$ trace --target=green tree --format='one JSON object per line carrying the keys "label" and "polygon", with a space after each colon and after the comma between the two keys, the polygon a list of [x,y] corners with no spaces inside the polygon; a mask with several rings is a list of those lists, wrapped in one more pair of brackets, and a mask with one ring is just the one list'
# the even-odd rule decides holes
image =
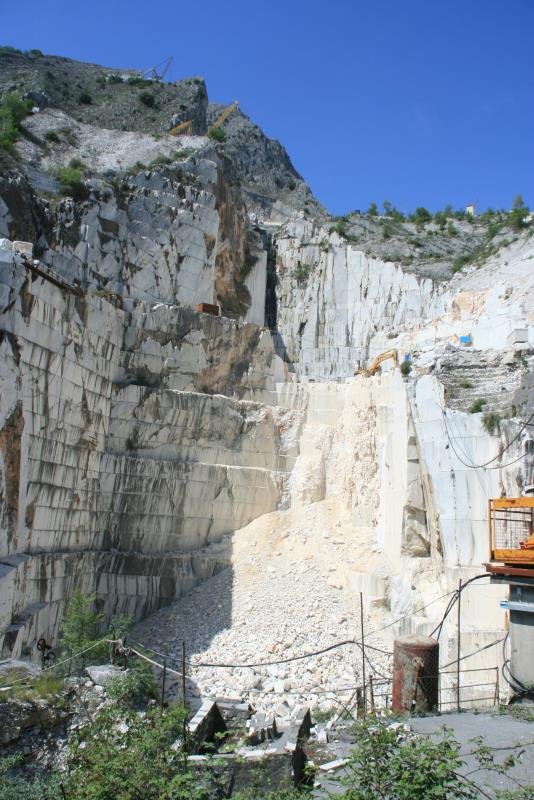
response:
{"label": "green tree", "polygon": [[529,213],[529,208],[525,203],[522,195],[518,194],[514,199],[511,212],[510,213],[510,223],[513,231],[517,232],[525,227],[525,220]]}
{"label": "green tree", "polygon": [[378,208],[376,203],[375,202],[371,202],[367,212],[369,216],[374,216],[372,217],[378,216]]}
{"label": "green tree", "polygon": [[432,214],[424,207],[417,207],[415,211],[415,222],[419,224],[424,224],[432,220]]}
{"label": "green tree", "polygon": [[[101,638],[101,628],[105,616],[95,610],[95,595],[84,596],[80,591],[76,591],[67,604],[61,625],[60,636],[60,647],[65,656],[71,658],[81,651],[87,649]],[[76,667],[85,665],[86,660],[82,657],[72,666]]]}
{"label": "green tree", "polygon": [[394,206],[391,211],[391,217],[396,221],[401,222],[405,221],[405,214],[396,208]]}
{"label": "green tree", "polygon": [[15,92],[6,95],[0,104],[0,148],[8,152],[13,152],[13,146],[19,135],[21,128],[21,124],[27,115],[29,110],[30,104],[22,100]]}

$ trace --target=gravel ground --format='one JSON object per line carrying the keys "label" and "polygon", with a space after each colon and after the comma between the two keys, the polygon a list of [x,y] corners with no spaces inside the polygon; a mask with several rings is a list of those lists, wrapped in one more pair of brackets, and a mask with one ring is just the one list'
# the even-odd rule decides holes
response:
{"label": "gravel ground", "polygon": [[[349,563],[351,543],[344,528],[328,529],[328,519],[337,519],[329,513],[328,504],[318,504],[307,510],[308,524],[302,524],[302,516],[297,511],[264,515],[234,536],[232,565],[173,604],[159,611],[135,627],[131,637],[163,653],[179,657],[184,639],[191,664],[187,671],[192,679],[189,686],[192,695],[238,697],[248,700],[261,710],[274,711],[280,717],[287,716],[293,706],[304,704],[326,711],[340,706],[338,701],[350,699],[361,680],[361,656],[353,644],[306,659],[270,666],[216,668],[195,666],[198,662],[244,664],[281,660],[328,647],[336,642],[360,637],[359,594],[352,590],[339,564]],[[380,673],[389,674],[389,657],[373,651],[371,658]],[[382,640],[375,635],[371,644],[388,649]]]}
{"label": "gravel ground", "polygon": [[[27,118],[24,123],[24,128],[31,136],[19,138],[17,149],[26,160],[45,169],[55,169],[66,166],[72,158],[79,158],[91,171],[124,170],[130,168],[138,161],[147,165],[159,156],[170,156],[180,150],[198,150],[205,146],[208,140],[202,136],[177,136],[163,135],[159,137],[141,132],[112,130],[78,122],[60,109],[46,109],[41,112]],[[60,142],[43,145],[45,134],[49,131],[57,132]],[[75,144],[70,144],[64,131],[70,131],[71,140]]]}

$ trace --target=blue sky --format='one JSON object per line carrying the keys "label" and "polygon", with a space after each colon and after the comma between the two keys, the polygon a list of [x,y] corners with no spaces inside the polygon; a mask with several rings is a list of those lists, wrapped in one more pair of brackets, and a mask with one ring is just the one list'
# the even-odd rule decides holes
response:
{"label": "blue sky", "polygon": [[183,1],[95,0],[91,2],[27,0],[17,3],[0,0],[0,42],[117,67],[147,68],[173,55],[172,80],[191,75],[205,76],[211,101],[224,102],[239,99],[241,107],[270,136],[282,140],[297,168],[326,207],[337,214],[387,199],[405,211],[422,204],[432,209],[477,200],[480,207],[509,207],[517,192],[534,206],[534,0],[525,0],[329,0],[272,0],[265,2],[223,0]]}

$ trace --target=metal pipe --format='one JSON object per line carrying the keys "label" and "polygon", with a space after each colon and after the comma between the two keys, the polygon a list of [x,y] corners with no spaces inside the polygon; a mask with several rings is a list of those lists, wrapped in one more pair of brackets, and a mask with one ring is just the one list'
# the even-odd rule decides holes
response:
{"label": "metal pipe", "polygon": [[457,605],[457,712],[461,710],[460,668],[461,648],[461,601],[462,581],[460,577],[459,582]]}
{"label": "metal pipe", "polygon": [[361,629],[361,642],[362,664],[363,697],[363,705],[364,715],[366,714],[367,708],[366,674],[365,653],[364,619],[363,600],[363,592],[360,592],[360,607]]}

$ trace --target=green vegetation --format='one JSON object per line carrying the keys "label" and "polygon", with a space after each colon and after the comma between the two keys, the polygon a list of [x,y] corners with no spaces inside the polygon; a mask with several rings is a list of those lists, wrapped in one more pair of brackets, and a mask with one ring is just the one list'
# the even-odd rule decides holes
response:
{"label": "green vegetation", "polygon": [[406,377],[410,374],[412,367],[411,361],[406,361],[406,360],[401,363],[400,368],[401,374],[405,377]]}
{"label": "green vegetation", "polygon": [[520,194],[515,197],[510,215],[510,226],[514,232],[520,232],[526,225],[525,220],[529,213],[529,208],[525,203],[522,196]]}
{"label": "green vegetation", "polygon": [[330,227],[329,232],[330,234],[335,233],[344,238],[349,243],[357,243],[359,240],[358,236],[351,235],[348,231],[348,227],[350,224],[350,219],[348,215],[333,217],[334,225]]}
{"label": "green vegetation", "polygon": [[376,203],[375,202],[371,202],[369,207],[367,211],[367,215],[375,217],[378,216],[378,208]]}
{"label": "green vegetation", "polygon": [[126,800],[180,800],[202,800],[209,797],[207,786],[199,785],[180,749],[172,749],[172,745],[182,734],[186,713],[181,707],[173,707],[162,714],[159,710],[149,710],[144,719],[132,710],[121,708],[119,714],[116,708],[102,710],[95,716],[94,725],[87,724],[74,734],[70,749],[68,778],[65,783],[66,796],[71,800],[107,800],[113,798]]}
{"label": "green vegetation", "polygon": [[138,174],[138,173],[147,169],[147,165],[142,162],[138,161],[137,161],[127,170],[128,174],[133,175]]}
{"label": "green vegetation", "polygon": [[210,130],[207,135],[210,139],[217,142],[224,142],[226,139],[226,135],[224,131],[220,128],[214,128]]}
{"label": "green vegetation", "polygon": [[[98,663],[99,659],[106,657],[109,649],[107,643],[97,644],[104,638],[120,638],[124,636],[131,625],[132,621],[131,617],[119,615],[106,622],[104,616],[95,609],[95,595],[84,596],[79,591],[74,593],[65,610],[61,626],[59,641],[62,657],[70,659],[69,668],[70,672],[82,669],[89,663]],[[75,655],[89,648],[88,655]]]}
{"label": "green vegetation", "polygon": [[303,264],[299,261],[296,266],[292,273],[292,277],[296,279],[297,283],[301,284],[307,282],[311,271],[311,268],[309,264]]}
{"label": "green vegetation", "polygon": [[23,54],[23,51],[17,48],[7,45],[2,45],[4,46],[0,46],[0,55],[17,54]]}
{"label": "green vegetation", "polygon": [[81,105],[91,105],[92,103],[92,97],[90,93],[85,90],[81,92],[80,93],[78,97],[78,103]]}
{"label": "green vegetation", "polygon": [[109,681],[106,687],[106,693],[112,700],[118,704],[129,704],[138,702],[149,699],[155,698],[157,693],[157,688],[152,671],[146,662],[136,661],[128,672]]}
{"label": "green vegetation", "polygon": [[127,84],[134,86],[148,86],[152,85],[152,81],[145,79],[140,76],[130,76],[127,80]]}
{"label": "green vegetation", "polygon": [[483,407],[488,402],[484,399],[478,399],[472,403],[468,410],[470,414],[479,413],[482,411]]}
{"label": "green vegetation", "polygon": [[500,430],[500,424],[502,417],[497,413],[488,411],[483,414],[482,423],[485,430],[491,435],[492,435]]}
{"label": "green vegetation", "polygon": [[23,101],[15,92],[5,95],[0,103],[0,149],[12,154],[14,150],[14,144],[18,137],[21,131],[21,123],[26,117],[31,107],[30,101]]}
{"label": "green vegetation", "polygon": [[195,152],[195,148],[187,147],[181,149],[174,152],[173,157],[176,160],[185,160]]}
{"label": "green vegetation", "polygon": [[159,155],[155,158],[148,164],[149,168],[153,168],[158,166],[162,166],[171,164],[174,160],[172,156]]}
{"label": "green vegetation", "polygon": [[144,91],[139,94],[138,98],[140,102],[144,105],[149,108],[154,108],[155,104],[155,97],[153,93],[146,91]]}
{"label": "green vegetation", "polygon": [[82,200],[87,198],[88,194],[87,188],[83,182],[83,173],[79,168],[67,167],[59,170],[58,176],[62,193],[71,197],[76,200]]}
{"label": "green vegetation", "polygon": [[79,171],[84,171],[88,168],[87,167],[83,161],[79,158],[77,157],[73,157],[69,162],[69,167],[72,169],[81,170]]}
{"label": "green vegetation", "polygon": [[345,237],[347,236],[347,223],[348,221],[346,217],[338,217],[333,219],[335,219],[335,223],[330,229],[329,233],[336,233],[340,236]]}
{"label": "green vegetation", "polygon": [[457,257],[453,260],[451,270],[454,274],[459,271],[471,261],[471,256],[466,254]]}
{"label": "green vegetation", "polygon": [[459,387],[465,389],[473,388],[473,384],[468,380],[467,379],[463,379],[459,381]]}
{"label": "green vegetation", "polygon": [[44,133],[44,139],[49,143],[60,143],[60,137],[57,131],[52,129],[49,130]]}
{"label": "green vegetation", "polygon": [[60,779],[59,775],[55,774],[34,777],[29,779],[18,774],[18,769],[22,764],[25,757],[21,754],[0,757],[0,800],[56,800],[61,797]]}
{"label": "green vegetation", "polygon": [[78,138],[76,133],[71,129],[67,127],[63,127],[65,128],[60,129],[60,133],[67,143],[74,147],[78,144]]}
{"label": "green vegetation", "polygon": [[6,694],[9,698],[26,701],[54,697],[63,689],[63,678],[55,676],[50,672],[45,672],[36,676],[32,676],[23,670],[14,669],[8,671],[5,676],[5,684],[11,687]]}
{"label": "green vegetation", "polygon": [[514,779],[515,788],[511,790],[491,789],[484,780],[484,773],[490,772],[504,777],[520,758],[508,753],[499,761],[495,754],[500,748],[493,749],[485,745],[481,736],[472,740],[472,753],[475,763],[465,774],[465,763],[460,744],[444,726],[441,737],[414,736],[401,734],[396,729],[389,727],[387,719],[375,718],[357,722],[355,728],[356,747],[349,758],[345,773],[340,780],[343,791],[337,796],[344,800],[436,800],[475,800],[481,797],[511,800],[527,800],[534,796],[532,786],[527,786]]}
{"label": "green vegetation", "polygon": [[423,225],[432,220],[432,214],[426,208],[421,206],[422,207],[417,207],[414,214],[410,215],[409,219],[419,225]]}
{"label": "green vegetation", "polygon": [[[181,706],[174,706],[168,709],[148,708],[142,715],[127,705],[113,703],[102,708],[83,725],[73,731],[69,744],[65,773],[49,772],[45,778],[21,778],[16,771],[22,759],[11,756],[0,759],[0,800],[56,800],[61,797],[77,800],[206,800],[223,796],[215,743],[213,756],[204,764],[202,775],[189,759],[181,743],[187,713]],[[373,716],[355,723],[353,732],[356,744],[338,781],[340,785],[334,795],[343,800],[474,800],[482,795],[490,800],[533,800],[532,787],[515,778],[513,790],[492,789],[485,781],[488,771],[503,778],[517,764],[520,756],[487,746],[481,736],[471,740],[469,769],[467,774],[459,743],[445,727],[440,734],[431,737],[413,735],[390,725],[390,718]],[[256,785],[232,794],[233,800],[296,800],[306,796],[306,790],[282,789],[275,792],[264,789],[269,777],[267,761],[263,775],[254,776]],[[230,752],[232,744],[224,745],[222,734],[219,740],[220,752]]]}
{"label": "green vegetation", "polygon": [[41,50],[35,48],[26,51],[7,45],[2,45],[0,48],[0,55],[8,55],[13,54],[26,55],[34,57],[41,57],[44,55]]}
{"label": "green vegetation", "polygon": [[[67,604],[62,621],[60,635],[60,645],[62,653],[65,657],[73,658],[72,668],[85,667],[85,663],[94,663],[95,652],[91,652],[91,656],[78,658],[74,661],[75,654],[92,646],[101,638],[101,630],[104,618],[102,614],[96,611],[94,607],[95,601],[95,595],[84,596],[77,590]],[[108,652],[106,647],[102,652]]]}

